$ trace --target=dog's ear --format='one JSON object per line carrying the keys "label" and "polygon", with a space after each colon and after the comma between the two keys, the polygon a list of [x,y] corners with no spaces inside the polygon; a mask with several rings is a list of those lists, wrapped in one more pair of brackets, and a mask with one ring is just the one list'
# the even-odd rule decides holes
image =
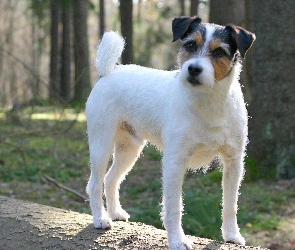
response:
{"label": "dog's ear", "polygon": [[244,29],[244,28],[230,24],[231,25],[227,25],[226,28],[229,29],[232,35],[235,40],[239,51],[242,57],[244,58],[247,51],[249,50],[256,38],[255,34]]}
{"label": "dog's ear", "polygon": [[183,37],[188,33],[192,30],[190,29],[193,23],[200,23],[201,21],[201,19],[200,18],[196,16],[192,17],[188,17],[182,16],[184,17],[175,18],[173,19],[172,24],[173,39],[172,42],[174,42]]}

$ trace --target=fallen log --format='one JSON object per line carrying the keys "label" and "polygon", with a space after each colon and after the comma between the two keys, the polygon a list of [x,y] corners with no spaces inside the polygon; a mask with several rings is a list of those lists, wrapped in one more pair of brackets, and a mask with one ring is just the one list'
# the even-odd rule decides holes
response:
{"label": "fallen log", "polygon": [[[33,203],[0,196],[0,249],[10,250],[21,249],[26,249],[30,250],[37,249],[132,249],[169,249],[167,246],[167,236],[165,231],[139,222],[115,222],[113,228],[109,230],[94,229],[90,215],[65,210]],[[247,246],[241,246],[233,244],[227,244],[207,239],[190,236],[194,243],[194,249],[213,250],[244,249],[261,250],[264,248]]]}

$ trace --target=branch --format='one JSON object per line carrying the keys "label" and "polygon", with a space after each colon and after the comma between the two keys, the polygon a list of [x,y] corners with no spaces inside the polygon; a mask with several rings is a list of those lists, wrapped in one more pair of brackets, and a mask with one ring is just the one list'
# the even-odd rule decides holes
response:
{"label": "branch", "polygon": [[88,200],[88,197],[85,196],[77,191],[66,186],[62,184],[56,180],[54,178],[50,177],[49,176],[44,174],[45,175],[43,175],[45,179],[54,184],[58,187],[67,191],[73,194],[74,194],[82,199],[83,201]]}

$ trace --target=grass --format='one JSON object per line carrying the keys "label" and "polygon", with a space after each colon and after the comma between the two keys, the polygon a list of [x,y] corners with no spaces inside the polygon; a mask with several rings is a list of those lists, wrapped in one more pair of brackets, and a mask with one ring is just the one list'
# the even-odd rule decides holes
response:
{"label": "grass", "polygon": [[[74,195],[56,187],[47,181],[43,176],[45,174],[85,195],[85,188],[90,172],[88,165],[88,150],[85,119],[84,114],[71,109],[65,110],[52,107],[30,107],[20,112],[18,123],[11,123],[6,113],[0,111],[0,195],[8,196],[81,212],[90,213],[88,202],[81,202],[80,198]],[[275,244],[280,244],[281,249],[293,249],[295,226],[295,190],[294,186],[276,182],[272,180],[261,179],[262,174],[257,172],[249,158],[245,163],[251,178],[247,177],[243,183],[240,191],[238,219],[241,230],[247,240],[248,244],[269,247]],[[130,213],[132,221],[139,221],[162,228],[162,224],[159,215],[161,208],[161,155],[153,146],[149,145],[144,148],[142,155],[121,186],[121,204]],[[188,173],[184,183],[184,204],[183,227],[186,233],[189,234],[218,240],[222,240],[220,231],[221,223],[221,173],[216,169],[205,175],[201,173]]]}

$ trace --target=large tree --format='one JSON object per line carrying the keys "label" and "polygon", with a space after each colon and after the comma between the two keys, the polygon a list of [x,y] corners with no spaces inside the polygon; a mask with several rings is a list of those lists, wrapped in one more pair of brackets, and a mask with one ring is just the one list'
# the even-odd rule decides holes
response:
{"label": "large tree", "polygon": [[244,24],[245,12],[245,0],[211,0],[210,3],[210,18],[209,16],[210,22],[211,22],[222,25],[227,25],[225,24],[232,23],[238,25],[242,25]]}
{"label": "large tree", "polygon": [[249,115],[253,118],[249,120],[249,133],[250,142],[248,148],[248,155],[267,176],[271,167],[276,168],[277,177],[282,178],[295,178],[295,85],[294,81],[295,77],[295,72],[294,68],[295,62],[294,38],[295,36],[294,29],[295,17],[294,13],[295,1],[291,0],[280,1],[274,0],[263,1],[257,0],[247,0],[247,15],[249,26],[257,34],[257,39],[252,52],[253,59],[251,65],[251,71],[247,73],[251,75],[251,91],[252,99],[249,109]]}
{"label": "large tree", "polygon": [[74,102],[79,103],[84,102],[87,98],[91,90],[90,75],[89,49],[88,40],[87,25],[88,1],[86,0],[73,0],[73,15],[74,37],[74,46],[75,68],[75,87]]}

